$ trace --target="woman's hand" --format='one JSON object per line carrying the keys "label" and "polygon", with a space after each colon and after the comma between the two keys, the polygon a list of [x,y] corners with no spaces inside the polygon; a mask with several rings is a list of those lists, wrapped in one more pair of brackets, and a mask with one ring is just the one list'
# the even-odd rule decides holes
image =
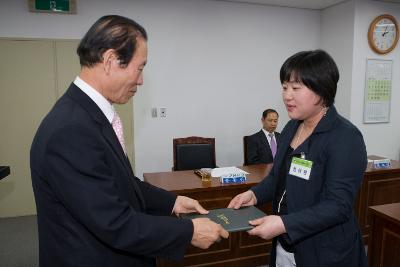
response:
{"label": "woman's hand", "polygon": [[238,209],[243,206],[250,206],[255,205],[257,204],[257,200],[255,195],[253,191],[249,190],[236,196],[231,200],[228,206],[228,208],[231,208]]}
{"label": "woman's hand", "polygon": [[247,232],[251,235],[255,235],[267,240],[277,236],[281,234],[286,233],[286,230],[282,220],[280,216],[274,215],[269,215],[271,216],[267,216],[254,220],[248,222],[255,227]]}

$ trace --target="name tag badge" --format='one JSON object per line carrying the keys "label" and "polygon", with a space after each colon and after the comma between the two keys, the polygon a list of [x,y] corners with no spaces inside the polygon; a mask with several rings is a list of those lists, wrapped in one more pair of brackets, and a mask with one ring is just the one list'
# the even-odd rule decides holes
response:
{"label": "name tag badge", "polygon": [[313,162],[308,160],[302,159],[297,157],[293,157],[292,160],[290,168],[289,173],[290,174],[303,179],[308,180],[309,180],[310,175],[312,167]]}

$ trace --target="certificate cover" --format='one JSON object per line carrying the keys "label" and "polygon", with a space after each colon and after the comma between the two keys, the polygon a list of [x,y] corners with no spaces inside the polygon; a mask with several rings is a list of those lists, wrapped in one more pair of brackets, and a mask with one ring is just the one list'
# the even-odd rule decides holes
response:
{"label": "certificate cover", "polygon": [[225,208],[219,209],[209,210],[209,214],[204,215],[198,214],[192,214],[182,215],[182,217],[187,219],[204,218],[208,218],[224,227],[228,232],[236,232],[249,230],[253,228],[253,226],[249,224],[249,221],[266,216],[264,212],[253,206],[245,207],[235,210],[236,209]]}

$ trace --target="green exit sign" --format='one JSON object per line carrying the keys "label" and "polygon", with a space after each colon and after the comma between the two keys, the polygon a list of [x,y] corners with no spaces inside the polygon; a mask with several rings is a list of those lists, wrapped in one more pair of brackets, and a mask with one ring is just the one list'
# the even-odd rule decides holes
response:
{"label": "green exit sign", "polygon": [[56,13],[71,13],[76,14],[76,0],[28,0],[29,4],[29,10],[32,12],[37,12]]}

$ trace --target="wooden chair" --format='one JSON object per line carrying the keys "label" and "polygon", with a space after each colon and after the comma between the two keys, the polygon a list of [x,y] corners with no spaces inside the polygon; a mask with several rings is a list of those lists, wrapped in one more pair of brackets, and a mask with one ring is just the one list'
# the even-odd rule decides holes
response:
{"label": "wooden chair", "polygon": [[173,138],[173,171],[184,170],[190,170],[204,168],[216,168],[215,145],[215,138],[206,138],[194,136],[183,138]]}
{"label": "wooden chair", "polygon": [[244,161],[243,161],[244,163],[243,164],[244,166],[249,165],[248,160],[247,145],[247,140],[248,136],[244,136],[243,139],[243,149]]}

